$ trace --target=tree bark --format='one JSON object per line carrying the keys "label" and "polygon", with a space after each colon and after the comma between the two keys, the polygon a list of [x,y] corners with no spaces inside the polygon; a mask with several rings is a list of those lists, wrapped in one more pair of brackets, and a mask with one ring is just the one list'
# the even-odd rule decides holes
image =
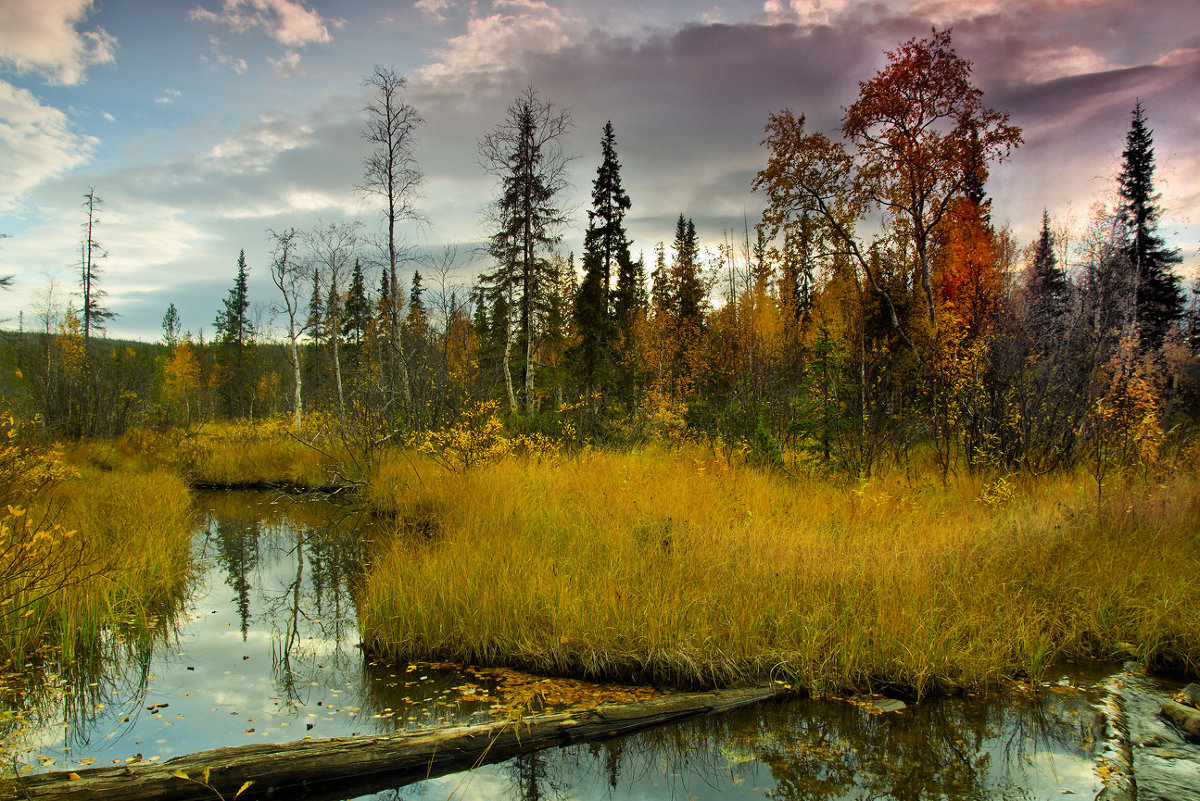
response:
{"label": "tree bark", "polygon": [[[395,787],[504,760],[513,756],[573,742],[602,739],[693,716],[749,705],[782,694],[776,686],[673,695],[631,704],[601,706],[588,711],[534,716],[514,721],[422,731],[298,741],[284,744],[267,743],[212,749],[162,762],[81,770],[74,774],[59,772],[17,778],[11,788],[14,798],[68,801],[188,801],[215,798],[214,790],[231,800],[245,781],[254,782],[240,797],[245,799],[266,797],[320,799],[343,798]],[[207,768],[209,772],[208,787],[198,783]],[[181,771],[196,782],[174,776]]]}
{"label": "tree bark", "polygon": [[292,333],[290,337],[290,359],[293,370],[294,385],[293,394],[293,408],[294,424],[298,429],[302,424],[302,375],[299,350],[297,340],[299,335]]}

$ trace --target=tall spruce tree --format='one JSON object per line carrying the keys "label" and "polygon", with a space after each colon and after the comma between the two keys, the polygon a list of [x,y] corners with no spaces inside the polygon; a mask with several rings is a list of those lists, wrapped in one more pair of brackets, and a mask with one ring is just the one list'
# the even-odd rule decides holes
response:
{"label": "tall spruce tree", "polygon": [[423,322],[426,316],[426,309],[423,297],[425,290],[423,284],[423,280],[419,271],[414,271],[410,289],[407,318],[408,324],[413,325]]}
{"label": "tall spruce tree", "polygon": [[1054,237],[1051,231],[1048,210],[1043,210],[1043,226],[1034,247],[1027,287],[1030,301],[1030,310],[1036,318],[1047,322],[1059,318],[1066,309],[1070,291],[1070,286],[1056,256]]}
{"label": "tall spruce tree", "polygon": [[96,239],[96,229],[100,222],[99,212],[103,204],[103,199],[97,195],[94,187],[90,187],[87,193],[83,194],[83,208],[85,212],[85,220],[82,226],[84,234],[81,243],[80,274],[80,286],[83,299],[82,308],[83,339],[89,341],[94,330],[103,330],[105,322],[117,315],[101,303],[106,293],[100,288],[99,271],[99,261],[108,255]]}
{"label": "tall spruce tree", "polygon": [[244,249],[239,253],[235,280],[214,322],[217,343],[224,363],[222,394],[227,414],[240,415],[248,412],[253,393],[250,350],[253,338],[252,325],[249,318],[248,271]]}
{"label": "tall spruce tree", "polygon": [[372,314],[371,302],[367,295],[364,277],[360,262],[356,259],[351,278],[344,307],[343,335],[354,345],[360,345],[365,337]]}
{"label": "tall spruce tree", "polygon": [[1127,232],[1126,254],[1131,269],[1135,293],[1135,319],[1144,347],[1155,349],[1161,345],[1169,330],[1182,316],[1184,301],[1173,267],[1181,262],[1178,252],[1167,248],[1158,231],[1160,194],[1153,188],[1154,157],[1152,131],[1147,127],[1144,107],[1139,101],[1135,105],[1123,155],[1123,166],[1118,179],[1121,199],[1119,214]]}
{"label": "tall spruce tree", "polygon": [[677,222],[674,244],[675,258],[673,281],[675,288],[675,312],[676,322],[680,329],[687,327],[693,327],[698,330],[703,321],[704,289],[700,274],[698,241],[694,223],[691,219],[686,219],[682,213]]}
{"label": "tall spruce tree", "polygon": [[507,320],[506,353],[503,363],[510,405],[516,405],[509,365],[512,347],[519,342],[522,350],[521,368],[523,409],[528,413],[536,409],[535,361],[544,321],[553,301],[545,291],[556,279],[550,254],[560,238],[557,232],[569,216],[559,197],[568,184],[566,170],[570,157],[563,152],[561,142],[571,125],[569,113],[538,97],[532,84],[507,107],[505,119],[479,141],[480,159],[486,170],[499,179],[500,193],[492,208],[493,231],[489,243],[489,253],[496,261],[496,270],[482,277],[490,289],[494,308],[503,297],[518,320],[516,330]]}
{"label": "tall spruce tree", "polygon": [[[619,328],[630,326],[637,298],[637,277],[630,253],[630,244],[624,225],[624,218],[632,203],[622,187],[613,126],[610,120],[604,127],[601,141],[602,160],[593,183],[592,207],[588,212],[589,225],[585,234],[583,259],[584,279],[574,300],[573,316],[579,340],[570,353],[580,379],[588,390],[603,389],[613,376],[614,347]],[[614,270],[617,274],[617,292],[611,290]]]}

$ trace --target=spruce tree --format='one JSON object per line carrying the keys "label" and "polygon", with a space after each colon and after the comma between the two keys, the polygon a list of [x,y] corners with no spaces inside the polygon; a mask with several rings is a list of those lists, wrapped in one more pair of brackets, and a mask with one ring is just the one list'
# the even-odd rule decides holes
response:
{"label": "spruce tree", "polygon": [[82,310],[83,337],[86,343],[94,330],[103,330],[105,323],[117,315],[101,303],[106,293],[100,288],[99,269],[99,261],[108,255],[96,239],[96,230],[100,222],[99,213],[104,200],[96,194],[93,186],[83,196],[83,208],[85,212],[85,221],[82,226],[84,234],[81,244],[80,273],[80,286],[83,299]]}
{"label": "spruce tree", "polygon": [[162,321],[163,334],[163,341],[169,348],[173,348],[177,344],[181,337],[181,326],[180,317],[174,302],[169,304]]}
{"label": "spruce tree", "polygon": [[572,315],[578,340],[568,351],[568,357],[585,392],[604,390],[612,379],[613,341],[615,337],[615,327],[605,312],[608,302],[608,296],[603,283],[603,268],[598,254],[585,250],[583,257],[584,278],[574,299]]}
{"label": "spruce tree", "polygon": [[314,269],[311,273],[312,285],[306,323],[306,327],[312,340],[319,343],[325,335],[325,300],[322,296],[322,292],[320,284],[320,272]]}
{"label": "spruce tree", "polygon": [[1054,238],[1050,228],[1050,219],[1047,211],[1043,210],[1043,226],[1035,244],[1028,282],[1031,310],[1036,317],[1048,321],[1053,320],[1061,316],[1066,309],[1070,288],[1063,270],[1059,267],[1054,250]]}
{"label": "spruce tree", "polygon": [[215,340],[219,347],[225,365],[223,395],[227,413],[234,414],[245,414],[248,410],[253,390],[250,373],[251,364],[249,350],[252,343],[252,326],[249,318],[248,271],[243,248],[239,254],[235,280],[214,322],[216,333]]}
{"label": "spruce tree", "polygon": [[618,275],[618,297],[624,292],[627,306],[632,295],[630,243],[624,225],[624,218],[631,206],[630,198],[622,187],[619,162],[616,155],[614,130],[610,120],[604,127],[601,143],[602,149],[602,162],[597,171],[592,194],[593,208],[588,212],[589,226],[585,239],[585,252],[595,252],[599,258],[602,275],[602,287],[606,295],[611,293],[614,268]]}
{"label": "spruce tree", "polygon": [[650,307],[655,317],[661,321],[670,318],[674,301],[675,293],[669,269],[666,260],[664,244],[660,241],[655,248],[655,266],[651,274],[651,288]]}
{"label": "spruce tree", "polygon": [[424,320],[426,312],[425,306],[423,298],[424,290],[422,278],[418,270],[414,272],[411,285],[407,318],[410,325]]}
{"label": "spruce tree", "polygon": [[1135,321],[1140,332],[1142,345],[1153,350],[1160,346],[1172,326],[1182,315],[1184,300],[1180,291],[1178,278],[1171,269],[1182,261],[1176,250],[1168,250],[1158,231],[1160,194],[1153,189],[1154,156],[1152,133],[1146,125],[1145,111],[1139,100],[1135,105],[1123,155],[1123,166],[1118,180],[1121,200],[1119,214],[1127,232],[1126,254],[1131,269],[1135,295]]}
{"label": "spruce tree", "polygon": [[248,343],[250,332],[248,286],[248,271],[244,249],[239,252],[235,281],[223,303],[223,307],[214,321],[218,342],[235,344],[240,347]]}
{"label": "spruce tree", "polygon": [[[585,234],[583,259],[584,279],[574,299],[573,317],[579,341],[569,352],[579,378],[588,390],[603,389],[613,378],[614,349],[619,328],[631,325],[636,302],[637,278],[624,225],[624,218],[632,203],[622,187],[613,126],[610,120],[604,127],[601,141],[602,161],[593,184],[592,207],[588,212],[589,224]],[[617,290],[612,292],[612,277],[614,270],[617,274]]]}
{"label": "spruce tree", "polygon": [[698,242],[694,222],[682,214],[678,218],[674,243],[675,256],[674,279],[676,298],[675,316],[677,324],[681,329],[685,326],[699,328],[703,319],[704,289],[700,274]]}
{"label": "spruce tree", "polygon": [[532,84],[508,106],[505,119],[479,141],[480,159],[486,170],[498,179],[499,194],[491,208],[492,229],[487,250],[495,261],[495,270],[480,277],[491,291],[493,308],[498,307],[501,296],[509,303],[514,320],[504,322],[508,330],[504,368],[509,402],[515,411],[516,397],[509,362],[514,345],[520,347],[521,392],[523,412],[530,413],[536,409],[535,375],[537,352],[551,300],[545,291],[555,278],[551,252],[560,239],[557,232],[569,216],[560,196],[566,188],[569,157],[562,151],[562,140],[570,126],[570,114],[539,98]]}
{"label": "spruce tree", "polygon": [[356,259],[352,273],[344,308],[345,320],[344,318],[343,335],[352,343],[356,345],[361,344],[366,335],[366,331],[371,317],[371,303],[366,291],[364,277],[360,262]]}

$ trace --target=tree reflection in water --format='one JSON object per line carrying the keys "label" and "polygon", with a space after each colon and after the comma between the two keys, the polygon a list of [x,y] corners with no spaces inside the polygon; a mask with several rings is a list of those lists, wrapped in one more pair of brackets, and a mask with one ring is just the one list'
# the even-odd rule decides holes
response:
{"label": "tree reflection in water", "polygon": [[[235,592],[244,640],[254,613],[270,624],[272,662],[278,693],[292,708],[302,702],[303,689],[318,670],[353,670],[357,666],[348,664],[350,649],[344,648],[346,639],[357,635],[352,596],[353,586],[362,572],[365,556],[362,533],[369,517],[360,509],[309,496],[291,497],[279,493],[270,504],[248,503],[239,493],[225,493],[213,498],[211,533],[215,542],[217,560],[226,573],[226,582]],[[272,576],[250,576],[257,569]]]}
{"label": "tree reflection in water", "polygon": [[[495,770],[508,779],[510,799],[662,798],[666,799],[770,798],[791,801],[864,801],[870,799],[970,801],[1043,798],[1067,792],[1094,794],[1100,787],[1091,767],[1103,724],[1087,692],[1071,688],[1047,688],[1032,696],[1016,692],[924,702],[898,714],[872,714],[867,708],[835,701],[792,700],[684,722],[609,741],[553,749],[508,762]],[[454,780],[453,798],[492,798],[488,791],[471,792],[472,778],[463,775]],[[395,797],[436,799],[445,785],[413,787]]]}

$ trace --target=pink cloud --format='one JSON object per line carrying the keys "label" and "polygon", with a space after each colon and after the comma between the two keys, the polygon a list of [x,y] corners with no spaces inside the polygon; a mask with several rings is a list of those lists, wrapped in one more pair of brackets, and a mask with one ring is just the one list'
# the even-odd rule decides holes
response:
{"label": "pink cloud", "polygon": [[0,62],[8,62],[19,72],[42,72],[52,83],[74,85],[83,81],[88,67],[115,61],[117,40],[102,28],[81,31],[77,29],[94,11],[94,0],[4,0],[0,5]]}
{"label": "pink cloud", "polygon": [[328,18],[294,0],[223,0],[221,11],[213,12],[200,5],[188,13],[190,19],[221,24],[240,34],[255,28],[261,28],[282,45],[293,48],[315,43],[325,43],[331,40],[330,28],[338,28],[344,24],[344,20]]}

